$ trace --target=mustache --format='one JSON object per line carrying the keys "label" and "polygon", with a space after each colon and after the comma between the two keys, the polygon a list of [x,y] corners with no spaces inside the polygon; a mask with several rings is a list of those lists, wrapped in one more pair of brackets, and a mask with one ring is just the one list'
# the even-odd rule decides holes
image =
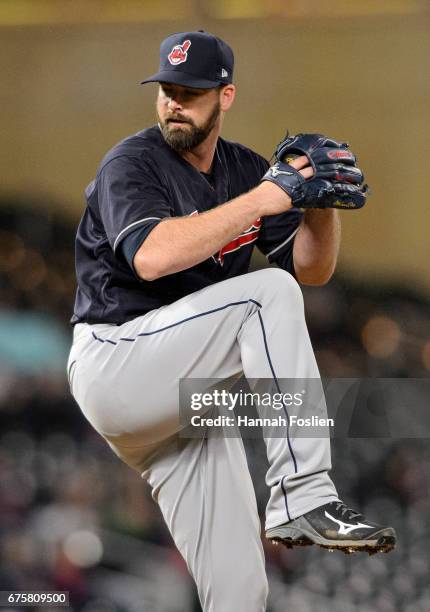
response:
{"label": "mustache", "polygon": [[168,117],[165,121],[165,123],[168,123],[178,121],[190,124],[190,125],[194,125],[192,121],[186,118],[179,114],[180,115],[176,114]]}

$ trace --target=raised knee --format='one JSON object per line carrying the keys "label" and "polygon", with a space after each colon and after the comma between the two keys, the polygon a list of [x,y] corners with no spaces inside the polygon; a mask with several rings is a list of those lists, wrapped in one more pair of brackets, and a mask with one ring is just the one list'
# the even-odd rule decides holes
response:
{"label": "raised knee", "polygon": [[260,277],[259,281],[275,286],[281,284],[286,284],[290,286],[295,286],[299,287],[299,285],[295,278],[288,272],[280,268],[274,267],[259,270],[257,273]]}
{"label": "raised knee", "polygon": [[268,268],[260,271],[261,275],[259,281],[264,288],[264,291],[272,294],[276,296],[280,295],[296,302],[301,305],[303,304],[303,295],[300,286],[294,277],[289,273],[279,268]]}

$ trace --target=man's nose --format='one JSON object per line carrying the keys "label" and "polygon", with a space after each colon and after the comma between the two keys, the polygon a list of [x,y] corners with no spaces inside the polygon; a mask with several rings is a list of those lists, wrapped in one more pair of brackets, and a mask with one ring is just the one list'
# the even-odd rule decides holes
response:
{"label": "man's nose", "polygon": [[181,105],[179,101],[172,97],[171,96],[168,100],[168,106],[169,110],[174,111],[175,111],[181,108]]}

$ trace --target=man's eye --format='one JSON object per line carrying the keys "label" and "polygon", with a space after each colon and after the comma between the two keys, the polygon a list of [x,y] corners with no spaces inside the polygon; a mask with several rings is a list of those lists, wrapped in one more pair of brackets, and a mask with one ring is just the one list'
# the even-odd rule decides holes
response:
{"label": "man's eye", "polygon": [[200,97],[201,95],[201,93],[200,92],[192,91],[185,91],[183,95],[185,99],[196,98]]}
{"label": "man's eye", "polygon": [[[180,93],[177,97],[181,97],[185,99],[190,98],[195,98],[200,96],[201,94],[200,92],[191,90],[184,90],[181,95]],[[162,88],[163,95],[168,98],[176,97],[175,91],[172,89],[168,89]]]}

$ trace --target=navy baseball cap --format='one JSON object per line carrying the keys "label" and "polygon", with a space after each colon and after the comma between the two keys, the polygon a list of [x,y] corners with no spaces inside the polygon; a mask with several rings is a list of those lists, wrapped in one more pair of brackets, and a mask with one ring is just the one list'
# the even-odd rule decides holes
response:
{"label": "navy baseball cap", "polygon": [[163,41],[160,46],[160,64],[158,72],[140,83],[144,84],[150,82],[166,82],[196,88],[208,89],[232,83],[234,57],[232,49],[221,39],[203,30],[198,31],[177,33],[170,36]]}

